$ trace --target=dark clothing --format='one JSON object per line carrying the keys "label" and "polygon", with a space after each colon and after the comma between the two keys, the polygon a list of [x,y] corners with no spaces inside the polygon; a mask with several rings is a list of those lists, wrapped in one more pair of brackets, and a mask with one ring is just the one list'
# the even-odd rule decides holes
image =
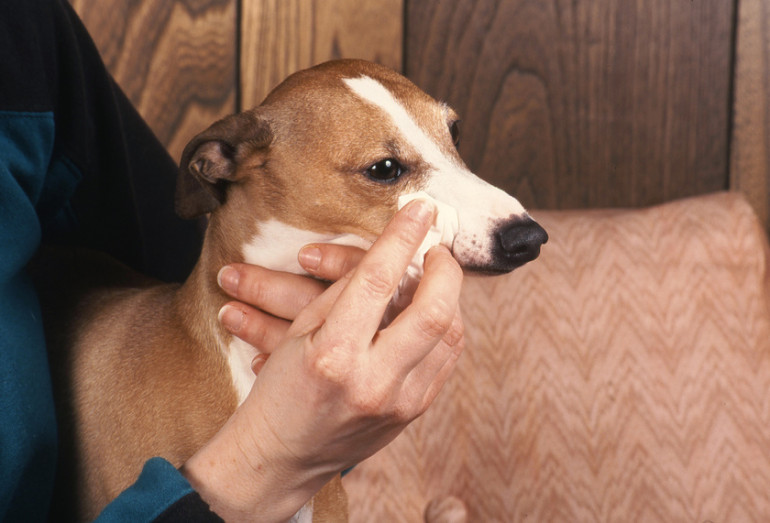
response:
{"label": "dark clothing", "polygon": [[[173,213],[173,193],[177,167],[107,72],[90,37],[66,0],[2,0],[0,10],[0,467],[0,520],[34,522],[48,519],[56,465],[56,429],[51,386],[38,300],[24,269],[42,241],[81,245],[107,252],[137,270],[164,280],[183,280],[198,256],[201,237],[199,224],[178,219]],[[216,519],[182,476],[167,461],[157,458],[149,461],[135,484],[110,504],[99,519],[111,521],[187,520],[195,515],[200,520]]]}

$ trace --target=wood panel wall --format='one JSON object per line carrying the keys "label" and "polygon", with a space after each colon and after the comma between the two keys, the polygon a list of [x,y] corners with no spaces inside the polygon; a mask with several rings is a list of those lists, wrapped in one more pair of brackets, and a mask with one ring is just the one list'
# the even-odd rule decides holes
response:
{"label": "wood panel wall", "polygon": [[519,196],[530,207],[560,208],[644,205],[727,187],[728,143],[733,2],[724,0],[650,0],[643,2],[608,0],[584,2],[525,0],[421,0],[408,3],[407,20],[406,73],[422,87],[456,107],[465,123],[460,151],[472,170]]}
{"label": "wood panel wall", "polygon": [[125,0],[70,0],[96,42],[107,67],[176,160],[188,140],[215,120],[227,114],[257,105],[275,85],[292,72],[335,58],[364,58],[401,70],[403,34],[403,0],[386,0],[364,3],[353,0],[320,1],[315,0]]}
{"label": "wood panel wall", "polygon": [[[596,0],[589,2],[526,0],[383,0],[377,2],[294,0],[71,0],[91,31],[112,72],[175,158],[193,134],[224,114],[256,105],[273,86],[293,71],[335,57],[362,57],[401,69],[429,93],[452,104],[463,117],[460,152],[474,171],[518,196],[529,208],[573,208],[646,205],[732,187],[752,193],[755,208],[767,207],[767,134],[761,134],[768,119],[762,111],[766,89],[768,45],[763,27],[767,22],[768,0],[740,0],[740,18],[736,0],[651,0],[643,2]],[[733,70],[735,63],[765,86],[755,92],[756,80],[735,81],[736,108],[735,145],[731,153]],[[734,59],[735,20],[749,29],[738,33],[737,63]]]}
{"label": "wood panel wall", "polygon": [[236,0],[70,0],[94,39],[109,70],[175,159],[179,160],[183,147],[191,137],[216,119],[235,110],[236,90]]}
{"label": "wood panel wall", "polygon": [[244,2],[241,21],[242,40],[241,53],[241,104],[244,109],[258,105],[271,89],[291,73],[331,59],[358,58],[374,61],[398,70],[402,69],[403,18],[403,0],[379,0],[375,2],[362,2],[358,0],[264,0]]}

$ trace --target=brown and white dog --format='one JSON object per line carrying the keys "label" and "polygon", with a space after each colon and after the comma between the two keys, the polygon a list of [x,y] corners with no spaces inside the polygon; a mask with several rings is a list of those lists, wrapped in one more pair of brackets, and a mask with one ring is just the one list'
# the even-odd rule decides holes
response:
{"label": "brown and white dog", "polygon": [[[68,346],[67,397],[74,414],[74,447],[81,516],[91,518],[135,479],[147,459],[159,455],[178,466],[209,440],[247,395],[255,378],[250,365],[257,350],[227,333],[217,322],[218,311],[229,300],[217,285],[217,273],[226,264],[240,261],[301,273],[296,254],[308,242],[332,242],[369,247],[395,213],[400,195],[421,191],[457,210],[459,228],[452,244],[453,255],[464,269],[491,274],[505,273],[535,258],[548,237],[515,199],[471,174],[456,151],[457,115],[447,105],[437,102],[403,77],[387,68],[363,61],[335,61],[293,74],[275,89],[259,107],[218,121],[191,141],[184,151],[178,183],[177,211],[186,218],[211,213],[200,260],[187,281],[182,286],[158,284],[118,271],[79,286],[66,331],[57,333],[56,340]],[[316,497],[313,521],[346,519],[346,508],[337,482],[326,497]],[[90,277],[96,271],[81,265],[80,271]],[[300,512],[306,517],[314,510],[307,508]]]}

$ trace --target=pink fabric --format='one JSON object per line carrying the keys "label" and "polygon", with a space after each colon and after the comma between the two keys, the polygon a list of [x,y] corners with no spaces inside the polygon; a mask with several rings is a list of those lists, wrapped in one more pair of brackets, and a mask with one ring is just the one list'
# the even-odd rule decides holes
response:
{"label": "pink fabric", "polygon": [[770,326],[766,237],[746,201],[735,193],[720,193],[641,210],[532,213],[551,235],[539,259],[503,278],[466,277],[462,307],[466,325],[467,347],[458,368],[433,407],[390,446],[345,477],[353,521],[420,521],[428,502],[453,495],[465,503],[471,521],[767,521],[770,517]]}

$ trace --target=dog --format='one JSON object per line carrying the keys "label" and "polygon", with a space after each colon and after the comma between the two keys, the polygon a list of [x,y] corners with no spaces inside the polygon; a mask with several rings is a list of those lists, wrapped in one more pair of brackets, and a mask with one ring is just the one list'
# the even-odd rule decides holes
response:
{"label": "dog", "polygon": [[[218,312],[229,299],[217,286],[217,275],[224,264],[244,262],[302,274],[296,254],[306,243],[331,242],[368,248],[396,212],[400,196],[421,192],[456,211],[458,226],[450,245],[454,257],[467,272],[504,274],[536,258],[548,236],[516,199],[471,174],[457,153],[458,115],[445,104],[439,103],[402,76],[386,67],[359,60],[331,61],[289,76],[257,108],[223,118],[193,138],[183,152],[177,184],[176,210],[184,218],[210,215],[200,259],[184,285],[159,284],[107,262],[73,263],[75,289],[58,308],[59,324],[46,330],[62,361],[51,365],[67,376],[55,380],[65,404],[59,409],[72,412],[71,471],[79,502],[78,517],[92,518],[136,478],[146,460],[159,455],[178,467],[216,433],[247,395],[256,377],[250,367],[257,350],[227,333],[217,322]],[[338,478],[302,509],[300,517],[315,521],[346,521],[346,502]]]}

